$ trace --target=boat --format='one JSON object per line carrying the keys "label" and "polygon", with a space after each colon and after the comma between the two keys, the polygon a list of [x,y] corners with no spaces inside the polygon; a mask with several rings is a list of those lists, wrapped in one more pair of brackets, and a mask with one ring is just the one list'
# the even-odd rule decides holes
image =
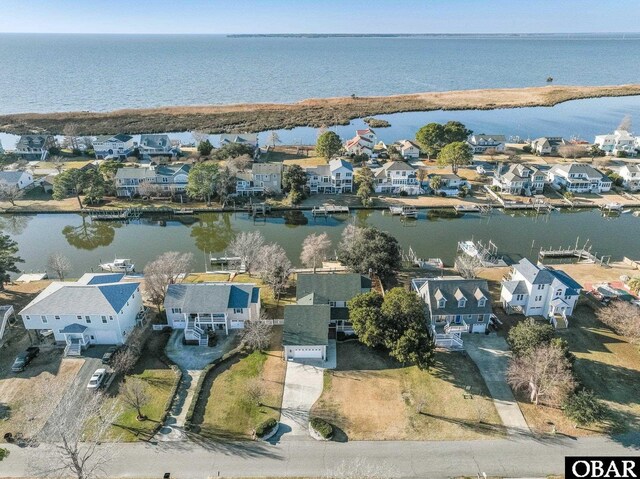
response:
{"label": "boat", "polygon": [[480,212],[480,206],[476,205],[454,205],[454,208],[456,212],[464,213],[467,212]]}
{"label": "boat", "polygon": [[241,257],[237,256],[223,256],[217,257],[211,256],[210,259],[210,263],[212,264],[216,264],[223,265],[233,263],[240,263],[242,259]]}
{"label": "boat", "polygon": [[416,208],[412,206],[403,206],[401,212],[401,216],[402,216],[406,218],[416,218],[416,220],[418,216],[418,212]]}
{"label": "boat", "polygon": [[177,215],[192,215],[194,212],[194,210],[192,209],[181,208],[181,209],[174,210],[174,214]]}
{"label": "boat", "polygon": [[634,215],[632,216],[639,217],[640,217],[640,210],[636,211],[635,210],[632,214]]}
{"label": "boat", "polygon": [[401,215],[403,211],[403,207],[401,206],[390,206],[389,209],[391,215]]}
{"label": "boat", "polygon": [[131,259],[122,259],[116,258],[113,262],[107,263],[102,263],[98,266],[104,271],[113,272],[130,273],[135,272],[135,265],[131,261]]}
{"label": "boat", "polygon": [[423,269],[443,269],[444,265],[443,261],[439,258],[428,258],[427,260],[419,259],[416,262],[417,266]]}
{"label": "boat", "polygon": [[476,167],[476,170],[478,174],[483,174],[483,176],[486,172],[485,168],[481,165],[480,165]]}
{"label": "boat", "polygon": [[627,210],[624,210],[620,213],[624,214],[627,214],[631,212],[633,210],[629,209],[625,209]]}
{"label": "boat", "polygon": [[604,205],[603,204],[601,208],[604,210],[613,211],[622,211],[623,207],[623,205],[622,204],[615,202],[611,202],[613,203],[608,203]]}
{"label": "boat", "polygon": [[477,257],[481,256],[474,242],[470,240],[466,240],[468,241],[463,241],[458,243],[459,247],[460,250],[466,254],[472,257]]}

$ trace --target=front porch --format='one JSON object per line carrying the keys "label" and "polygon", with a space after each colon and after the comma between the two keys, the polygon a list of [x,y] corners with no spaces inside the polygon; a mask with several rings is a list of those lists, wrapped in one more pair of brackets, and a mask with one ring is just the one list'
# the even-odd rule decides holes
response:
{"label": "front porch", "polygon": [[224,331],[226,337],[229,335],[229,328],[228,317],[226,313],[185,313],[184,316],[186,325],[184,332],[185,341],[197,341],[200,346],[208,346],[209,331]]}

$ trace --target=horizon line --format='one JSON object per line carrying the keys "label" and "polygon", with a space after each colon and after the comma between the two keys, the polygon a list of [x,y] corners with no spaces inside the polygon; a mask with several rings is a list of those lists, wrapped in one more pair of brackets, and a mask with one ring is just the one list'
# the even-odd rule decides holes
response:
{"label": "horizon line", "polygon": [[640,31],[574,32],[559,31],[555,32],[473,32],[466,33],[460,32],[421,32],[413,33],[401,32],[377,33],[355,32],[351,33],[335,32],[278,32],[264,33],[256,32],[250,33],[244,32],[226,32],[222,33],[208,32],[96,32],[35,32],[31,31],[9,32],[0,31],[0,34],[13,35],[29,34],[30,35],[141,35],[165,35],[188,36],[204,35],[219,36],[334,36],[368,36],[372,37],[395,36],[442,36],[446,35],[453,36],[463,36],[486,35],[490,36],[511,35],[623,35],[627,34],[640,35]]}

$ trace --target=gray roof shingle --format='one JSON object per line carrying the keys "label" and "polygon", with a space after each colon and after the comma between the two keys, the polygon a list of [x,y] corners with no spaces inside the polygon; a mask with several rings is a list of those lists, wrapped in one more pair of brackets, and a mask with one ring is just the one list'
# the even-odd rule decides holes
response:
{"label": "gray roof shingle", "polygon": [[318,304],[327,303],[330,301],[348,301],[358,294],[371,289],[371,280],[367,277],[358,273],[336,274],[317,273],[319,274],[299,274],[297,278],[296,297],[299,300],[313,293],[313,304]]}
{"label": "gray roof shingle", "polygon": [[223,312],[230,308],[249,308],[252,302],[257,302],[260,293],[254,290],[258,289],[255,284],[245,283],[182,283],[169,285],[164,303],[165,309],[180,308],[183,313],[202,313]]}
{"label": "gray roof shingle", "polygon": [[[486,280],[453,278],[455,279],[439,278],[439,279],[428,279],[423,287],[427,288],[428,301],[432,314],[442,315],[463,314],[461,315],[478,314],[488,314],[492,313],[492,306],[488,286]],[[458,297],[464,296],[466,303],[464,307],[459,307],[456,293]],[[444,308],[437,308],[437,303],[439,298],[443,298],[446,300]],[[484,306],[479,306],[479,299],[484,298],[486,299]]]}
{"label": "gray roof shingle", "polygon": [[297,305],[287,305],[284,310],[283,338],[282,342],[284,346],[328,345],[328,338],[329,324],[331,316],[331,308],[328,304],[318,305]]}

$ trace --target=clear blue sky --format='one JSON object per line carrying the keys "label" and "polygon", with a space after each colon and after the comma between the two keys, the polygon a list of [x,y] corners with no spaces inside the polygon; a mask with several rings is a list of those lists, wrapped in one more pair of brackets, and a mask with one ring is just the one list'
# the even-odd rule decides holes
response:
{"label": "clear blue sky", "polygon": [[0,32],[111,33],[410,33],[513,33],[588,32],[640,32],[640,0],[0,0]]}

